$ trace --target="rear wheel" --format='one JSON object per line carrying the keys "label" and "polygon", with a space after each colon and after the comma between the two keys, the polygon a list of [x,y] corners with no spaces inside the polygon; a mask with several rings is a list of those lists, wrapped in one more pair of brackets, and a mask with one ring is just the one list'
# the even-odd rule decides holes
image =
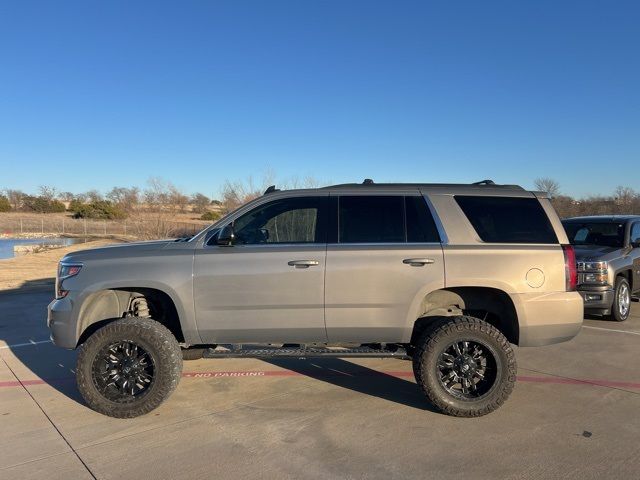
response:
{"label": "rear wheel", "polygon": [[616,279],[614,291],[614,300],[612,306],[612,310],[609,318],[619,322],[626,321],[629,317],[630,313],[631,293],[630,287],[627,279],[622,276],[618,276]]}
{"label": "rear wheel", "polygon": [[424,332],[417,343],[413,363],[416,380],[422,391],[435,406],[449,415],[464,417],[473,417],[485,415],[495,410],[507,399],[514,387],[517,369],[515,355],[508,341],[501,332],[485,321],[473,317],[461,316],[452,318],[438,324]]}
{"label": "rear wheel", "polygon": [[108,416],[120,418],[131,418],[145,414],[159,406],[175,389],[180,379],[182,370],[182,354],[178,342],[168,329],[159,323],[148,318],[127,318],[110,323],[96,331],[80,346],[77,363],[77,382],[80,393],[91,408]]}

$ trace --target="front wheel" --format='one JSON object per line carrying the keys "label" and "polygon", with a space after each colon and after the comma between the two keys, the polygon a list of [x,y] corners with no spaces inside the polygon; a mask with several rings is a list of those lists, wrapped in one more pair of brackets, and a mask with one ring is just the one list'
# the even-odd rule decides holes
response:
{"label": "front wheel", "polygon": [[117,418],[130,418],[140,416],[158,407],[175,389],[181,377],[182,369],[182,354],[179,344],[171,332],[161,324],[148,318],[127,318],[112,322],[97,330],[80,347],[77,362],[77,384],[80,392],[90,408],[100,413]]}
{"label": "front wheel", "polygon": [[425,331],[415,346],[415,353],[413,360],[416,381],[427,398],[443,412],[453,416],[466,417],[476,417],[490,413],[503,404],[514,388],[517,370],[515,355],[508,341],[500,331],[483,320],[468,316],[452,317]]}
{"label": "front wheel", "polygon": [[612,311],[610,318],[619,322],[625,321],[629,318],[630,312],[631,292],[629,284],[626,278],[620,276],[616,278],[614,293],[614,300],[612,306]]}

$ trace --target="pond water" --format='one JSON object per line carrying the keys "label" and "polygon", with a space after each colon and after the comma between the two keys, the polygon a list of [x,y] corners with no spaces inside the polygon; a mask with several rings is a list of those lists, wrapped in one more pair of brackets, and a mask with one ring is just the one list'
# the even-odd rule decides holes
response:
{"label": "pond water", "polygon": [[65,246],[83,242],[85,239],[75,238],[0,238],[0,259],[6,259],[14,257],[13,247],[17,245],[61,245]]}

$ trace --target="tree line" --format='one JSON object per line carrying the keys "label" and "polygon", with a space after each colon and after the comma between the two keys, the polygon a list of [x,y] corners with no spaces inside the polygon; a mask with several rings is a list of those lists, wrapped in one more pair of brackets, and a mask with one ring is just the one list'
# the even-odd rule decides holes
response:
{"label": "tree line", "polygon": [[[187,212],[198,214],[202,220],[214,221],[224,214],[263,194],[266,187],[276,183],[274,174],[268,173],[257,183],[251,177],[243,181],[226,181],[221,190],[220,200],[213,199],[202,193],[186,194],[170,182],[159,178],[149,179],[145,188],[134,187],[114,187],[105,193],[95,190],[79,193],[60,191],[51,186],[40,186],[36,195],[9,188],[0,191],[0,212],[16,211],[42,213],[56,213],[68,211],[77,218],[122,219],[140,213],[154,213],[164,217]],[[640,214],[640,193],[629,187],[619,186],[609,195],[590,195],[578,198],[563,194],[559,183],[552,178],[536,178],[534,184],[536,189],[548,193],[557,212],[563,218],[584,215],[619,214]],[[294,178],[279,183],[280,189],[318,187],[321,182],[311,176],[303,179]]]}
{"label": "tree line", "polygon": [[589,195],[578,198],[563,194],[559,183],[553,179],[549,178],[537,178],[534,183],[537,190],[545,192],[549,194],[552,203],[558,214],[562,218],[590,215],[607,215],[640,214],[640,193],[629,187],[623,186],[619,186],[609,195]]}
{"label": "tree line", "polygon": [[[149,179],[145,188],[134,187],[114,187],[105,193],[95,190],[79,193],[61,191],[51,186],[40,186],[36,195],[28,194],[19,190],[6,188],[0,191],[0,212],[14,211],[19,212],[47,213],[70,212],[76,218],[121,219],[144,213],[152,213],[156,217],[166,219],[175,213],[197,213],[202,220],[215,221],[223,215],[262,195],[267,187],[276,183],[275,174],[269,170],[258,182],[251,177],[244,180],[235,181],[227,180],[222,186],[220,200],[211,198],[202,193],[186,194],[170,182],[156,177]],[[318,187],[321,183],[311,176],[302,179],[294,178],[277,181],[279,188],[285,189]]]}
{"label": "tree line", "polygon": [[182,192],[170,182],[157,178],[150,178],[145,189],[137,187],[114,187],[104,194],[97,190],[78,193],[59,191],[53,186],[40,186],[36,195],[28,194],[22,191],[8,188],[0,192],[0,212],[9,212],[56,213],[68,211],[76,218],[120,219],[127,218],[133,214],[142,212],[172,214],[189,212],[199,214],[203,220],[214,220],[220,216],[221,202],[200,193],[189,195]]}

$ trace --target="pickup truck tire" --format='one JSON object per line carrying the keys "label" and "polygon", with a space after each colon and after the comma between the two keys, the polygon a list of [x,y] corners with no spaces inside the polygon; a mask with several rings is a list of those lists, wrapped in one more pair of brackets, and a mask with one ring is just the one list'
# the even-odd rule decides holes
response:
{"label": "pickup truck tire", "polygon": [[127,318],[114,321],[97,330],[80,346],[77,362],[77,384],[80,392],[91,409],[106,415],[118,418],[133,418],[147,413],[158,407],[171,394],[178,384],[182,374],[182,352],[174,335],[163,325],[149,318]]}
{"label": "pickup truck tire", "polygon": [[514,352],[505,336],[493,326],[482,320],[468,316],[458,316],[437,322],[423,333],[415,345],[413,365],[417,383],[430,402],[444,413],[460,417],[477,417],[490,413],[503,404],[513,390],[516,379],[517,367]]}
{"label": "pickup truck tire", "polygon": [[630,286],[627,279],[622,276],[618,276],[616,279],[614,291],[614,299],[611,312],[609,318],[616,321],[621,322],[626,321],[629,317],[630,313],[631,291]]}

